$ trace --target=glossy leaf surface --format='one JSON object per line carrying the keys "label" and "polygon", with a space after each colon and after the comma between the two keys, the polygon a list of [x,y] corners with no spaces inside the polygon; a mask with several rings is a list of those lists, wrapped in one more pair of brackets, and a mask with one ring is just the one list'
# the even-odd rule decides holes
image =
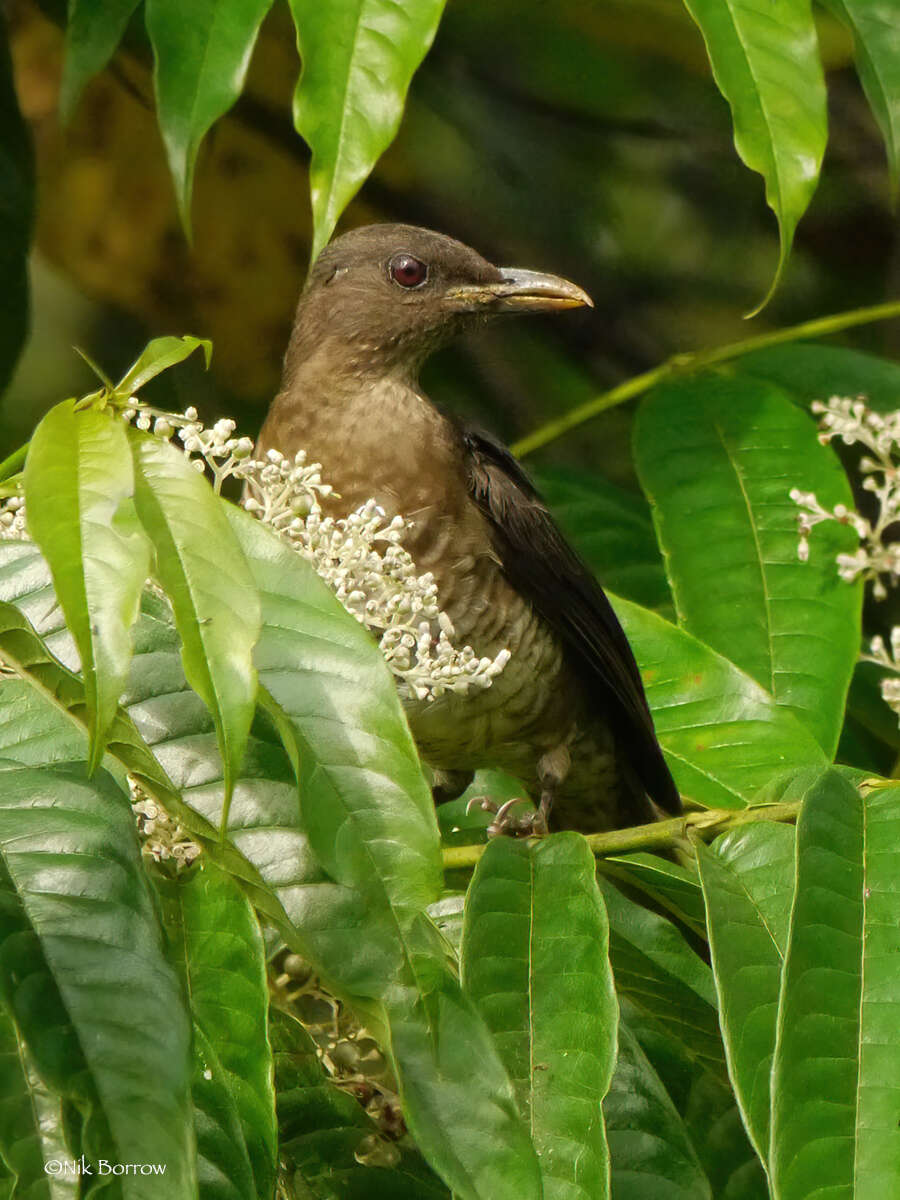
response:
{"label": "glossy leaf surface", "polygon": [[607,926],[603,903],[595,882],[593,857],[587,844],[577,833],[558,833],[533,846],[503,838],[490,842],[477,865],[467,897],[461,956],[463,986],[485,1016],[515,1086],[519,1107],[530,1127],[541,1164],[544,1196],[592,1199],[609,1195],[608,1154],[600,1106],[608,1087],[614,1065],[618,1013],[607,954]]}
{"label": "glossy leaf surface", "polygon": [[778,1200],[795,1200],[817,1194],[875,1200],[890,1194],[900,1176],[900,1006],[896,984],[900,939],[900,906],[897,889],[900,851],[900,788],[880,788],[863,797],[844,777],[832,770],[807,792],[797,823],[797,875],[782,982],[772,1086],[770,1173]]}
{"label": "glossy leaf surface", "polygon": [[731,107],[735,146],[742,160],[765,179],[766,200],[778,220],[781,250],[770,296],[778,283],[789,253],[795,228],[815,191],[827,136],[825,84],[810,0],[780,0],[775,11],[750,0],[685,0],[686,7],[703,33],[716,83]]}
{"label": "glossy leaf surface", "polygon": [[66,30],[66,45],[60,96],[60,108],[64,121],[70,118],[87,82],[107,65],[116,50],[139,0],[69,0]]}
{"label": "glossy leaf surface", "polygon": [[850,530],[833,523],[817,527],[809,561],[801,566],[798,559],[798,508],[789,495],[792,486],[815,493],[824,506],[854,503],[846,477],[835,453],[818,442],[816,424],[777,388],[738,376],[700,375],[656,389],[642,405],[635,431],[635,453],[642,484],[649,497],[673,592],[679,624],[744,670],[814,733],[828,756],[834,755],[841,727],[845,700],[860,641],[861,585],[849,586],[837,577],[835,556],[853,549],[857,540]]}
{"label": "glossy leaf surface", "polygon": [[290,0],[303,67],[294,99],[294,124],[312,151],[310,178],[314,231],[312,257],[316,257],[329,240],[340,215],[397,132],[411,78],[430,47],[446,0],[340,0],[324,5],[317,0]]}
{"label": "glossy leaf surface", "polygon": [[124,529],[120,522],[122,506],[134,496],[134,474],[124,426],[111,412],[92,409],[77,411],[70,400],[51,408],[32,438],[25,470],[25,490],[29,529],[48,561],[57,595],[79,653],[89,712],[92,767],[102,758],[105,741],[127,679],[131,655],[131,628],[137,616],[141,594],[149,572],[149,546],[140,529]]}

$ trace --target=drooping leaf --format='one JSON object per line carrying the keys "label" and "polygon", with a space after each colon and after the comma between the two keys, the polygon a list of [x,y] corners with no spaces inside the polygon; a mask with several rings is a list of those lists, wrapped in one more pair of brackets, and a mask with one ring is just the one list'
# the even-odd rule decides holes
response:
{"label": "drooping leaf", "polygon": [[170,598],[181,642],[185,676],[212,714],[224,767],[225,790],[223,813],[227,811],[233,785],[241,763],[255,709],[257,682],[252,656],[260,629],[259,600],[250,572],[216,495],[179,452],[162,440],[132,429],[129,433],[135,464],[135,501],[138,515],[154,546],[159,577]]}
{"label": "drooping leaf", "polygon": [[[215,1083],[218,1094],[207,1110],[212,1119],[218,1107],[234,1114],[236,1127],[228,1152],[229,1156],[242,1148],[249,1167],[249,1189],[238,1191],[237,1195],[270,1196],[274,1185],[276,1162],[275,1099],[272,1082],[272,1059],[267,1037],[268,990],[263,943],[257,918],[235,882],[211,861],[202,861],[191,874],[172,880],[159,876],[154,877],[173,957],[184,978],[195,1035],[201,1034],[204,1044],[198,1059],[206,1059],[202,1069],[194,1074],[195,1105],[208,1091],[203,1082]],[[221,1124],[198,1126],[198,1142],[208,1175],[232,1176],[226,1161],[215,1162],[216,1148],[226,1142]]]}
{"label": "drooping leaf", "polygon": [[341,214],[397,132],[411,78],[430,47],[446,0],[410,0],[402,5],[393,0],[334,0],[326,6],[315,0],[290,0],[303,69],[294,98],[294,124],[312,151],[310,178],[314,231],[312,257],[316,257],[328,241]]}
{"label": "drooping leaf", "polygon": [[897,13],[890,0],[822,0],[823,5],[851,30],[854,41],[857,72],[882,135],[887,153],[891,196],[896,197],[900,173],[900,28],[897,21]]}
{"label": "drooping leaf", "polygon": [[467,898],[461,954],[462,984],[486,1018],[514,1084],[520,1110],[530,1126],[541,1164],[544,1197],[591,1200],[609,1195],[609,1158],[600,1106],[609,1084],[615,1059],[617,1010],[607,952],[607,927],[603,903],[596,885],[593,857],[585,840],[575,833],[559,833],[534,846],[501,838],[489,843],[476,868]]}
{"label": "drooping leaf", "polygon": [[149,546],[140,528],[124,529],[120,525],[121,508],[134,494],[134,472],[123,423],[110,412],[88,408],[78,412],[72,400],[55,406],[41,421],[32,439],[25,469],[25,492],[29,529],[50,565],[54,587],[79,653],[89,713],[92,769],[99,761],[128,676],[131,653],[131,634],[149,569]]}
{"label": "drooping leaf", "polygon": [[127,396],[135,394],[147,383],[161,373],[185,360],[197,349],[202,349],[206,367],[210,363],[212,351],[212,343],[207,339],[185,336],[166,336],[152,339],[115,387],[116,391],[122,395]]}
{"label": "drooping leaf", "polygon": [[742,807],[752,802],[759,790],[776,773],[808,766],[825,766],[825,756],[816,741],[793,714],[775,703],[762,687],[732,663],[689,634],[643,608],[611,596],[612,603],[635,652],[660,741],[682,794],[709,807]]}
{"label": "drooping leaf", "polygon": [[6,389],[27,336],[29,325],[29,287],[27,261],[31,237],[34,196],[34,172],[33,153],[29,131],[19,107],[13,75],[4,15],[0,25],[0,160],[0,220],[4,232],[0,252],[0,391]]}
{"label": "drooping leaf", "polygon": [[779,221],[780,251],[777,272],[763,306],[777,287],[786,263],[796,225],[815,191],[827,136],[825,84],[810,0],[780,0],[775,11],[752,0],[685,0],[686,7],[702,31],[717,85],[731,108],[736,149],[744,162],[765,179],[767,202]]}
{"label": "drooping leaf", "polygon": [[568,471],[546,469],[536,473],[535,478],[554,515],[571,541],[604,586],[630,600],[650,608],[664,610],[666,616],[671,608],[671,594],[648,506],[642,497],[627,492],[597,475],[581,475]]}
{"label": "drooping leaf", "polygon": [[873,1200],[890,1194],[900,1176],[900,1018],[897,983],[900,954],[900,902],[896,884],[900,862],[900,789],[892,787],[871,791],[865,798],[839,773],[831,770],[806,795],[797,823],[797,874],[782,981],[773,1071],[770,1167],[773,1189],[781,1200],[796,1200],[818,1194]]}
{"label": "drooping leaf", "polygon": [[686,1128],[672,1100],[634,1036],[624,1023],[620,1021],[616,1068],[603,1108],[610,1150],[613,1195],[619,1200],[649,1200],[650,1196],[665,1200],[712,1200],[710,1184],[698,1160]]}
{"label": "drooping leaf", "polygon": [[679,624],[748,673],[813,732],[829,757],[834,755],[841,727],[847,690],[859,649],[862,588],[841,582],[835,568],[836,555],[857,544],[852,531],[835,523],[817,529],[815,551],[805,565],[798,562],[797,507],[788,495],[792,487],[814,492],[824,505],[853,504],[849,484],[834,452],[818,443],[816,424],[778,389],[737,376],[703,375],[657,388],[643,403],[635,429],[635,454],[642,485],[649,496],[674,595]]}
{"label": "drooping leaf", "polygon": [[184,8],[175,0],[146,0],[146,24],[155,59],[155,86],[160,127],[166,148],[183,224],[190,229],[190,204],[195,163],[200,144],[211,126],[232,106],[241,93],[258,31],[273,0],[192,0],[189,20],[185,20]]}
{"label": "drooping leaf", "polygon": [[69,0],[65,55],[60,93],[60,111],[64,122],[70,119],[87,82],[107,65],[119,43],[139,0]]}
{"label": "drooping leaf", "polygon": [[725,1043],[730,1075],[749,1135],[763,1162],[767,1160],[769,1139],[771,1062],[774,1051],[779,991],[793,881],[794,834],[790,827],[762,822],[727,835],[711,850],[698,843],[696,853],[707,908],[711,955],[719,1000],[720,1022]]}
{"label": "drooping leaf", "polygon": [[[136,830],[127,798],[104,772],[89,781],[80,766],[46,768],[8,767],[3,771],[0,792],[0,852],[15,888],[31,941],[12,934],[3,943],[4,989],[15,1020],[40,1072],[56,1088],[63,1080],[77,1087],[82,1064],[109,1136],[108,1161],[166,1163],[166,1195],[191,1200],[195,1189],[188,1089],[189,1030],[178,980],[163,956],[159,925],[140,864]],[[141,1174],[128,1181],[129,1198],[158,1196],[159,1180]],[[31,962],[44,963],[50,987],[43,974],[15,967],[28,944]],[[53,1006],[54,994],[64,1007]],[[67,1028],[60,1039],[60,1020]]]}

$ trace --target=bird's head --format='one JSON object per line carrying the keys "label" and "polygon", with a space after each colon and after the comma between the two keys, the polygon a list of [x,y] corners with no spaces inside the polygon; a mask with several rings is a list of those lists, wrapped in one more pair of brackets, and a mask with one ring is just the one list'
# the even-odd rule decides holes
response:
{"label": "bird's head", "polygon": [[416,368],[435,348],[468,327],[498,314],[547,311],[593,304],[585,290],[560,277],[527,270],[495,267],[471,248],[451,238],[416,226],[383,224],[361,227],[337,238],[322,251],[312,268],[300,300],[289,359],[305,359],[324,343],[339,343],[356,369],[390,370],[396,367]]}

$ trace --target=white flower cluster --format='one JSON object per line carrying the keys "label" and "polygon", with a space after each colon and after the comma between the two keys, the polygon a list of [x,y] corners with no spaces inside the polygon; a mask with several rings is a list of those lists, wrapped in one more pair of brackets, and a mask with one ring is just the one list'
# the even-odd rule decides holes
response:
{"label": "white flower cluster", "polygon": [[235,437],[236,422],[223,418],[207,429],[200,423],[194,407],[179,415],[138,408],[126,410],[125,417],[167,439],[175,433],[199,471],[209,470],[217,493],[230,476],[245,484],[244,508],[278,533],[313,565],[347,610],[374,634],[404,698],[429,702],[448,692],[460,693],[488,687],[510,659],[508,650],[502,650],[493,658],[479,657],[470,646],[454,647],[452,622],[439,608],[436,585],[431,573],[418,574],[413,560],[401,543],[408,526],[401,515],[389,519],[373,499],[345,517],[325,516],[321,501],[336,494],[330,484],[323,482],[321,464],[308,462],[303,450],[290,459],[272,448],[263,459],[252,458],[253,442],[247,437]]}
{"label": "white flower cluster", "polygon": [[177,870],[190,866],[202,852],[200,845],[191,840],[179,824],[157,802],[147,795],[133,776],[129,775],[128,781],[132,806],[142,844],[142,852],[158,862],[171,861]]}
{"label": "white flower cluster", "polygon": [[807,561],[809,554],[809,534],[814,526],[824,521],[835,521],[853,528],[861,544],[855,552],[837,555],[839,575],[850,583],[860,577],[871,582],[874,596],[882,600],[887,594],[886,580],[893,587],[900,578],[900,542],[884,542],[886,529],[900,518],[900,411],[884,415],[872,411],[861,398],[852,399],[834,396],[826,403],[814,402],[812,411],[820,416],[820,441],[826,443],[836,436],[847,445],[860,444],[872,453],[859,460],[863,489],[874,494],[878,507],[874,522],[842,504],[829,510],[821,505],[814,493],[791,489],[790,496],[801,509],[799,520],[800,541],[798,551],[801,561]]}
{"label": "white flower cluster", "polygon": [[252,458],[253,443],[247,438],[234,438],[235,422],[224,418],[207,430],[198,422],[196,410],[190,408],[180,417],[157,417],[153,431],[169,438],[178,424],[178,437],[199,470],[210,469],[217,492],[229,476],[245,484],[244,508],[281,535],[295,550],[306,558],[330,586],[346,610],[374,634],[404,698],[431,701],[448,692],[462,693],[488,687],[511,657],[505,648],[493,658],[479,657],[470,646],[454,647],[452,622],[439,608],[436,584],[431,573],[418,574],[412,557],[401,544],[408,525],[400,515],[388,520],[383,509],[373,500],[343,518],[324,515],[321,500],[336,495],[331,485],[322,481],[321,464],[308,462],[303,450],[290,459],[272,448],[262,460]]}
{"label": "white flower cluster", "polygon": [[15,494],[0,501],[0,540],[24,540],[28,537],[25,518],[24,498],[19,494]]}
{"label": "white flower cluster", "polygon": [[[789,495],[801,507],[799,557],[806,562],[809,554],[809,535],[813,527],[823,521],[832,520],[851,527],[860,539],[860,545],[855,552],[837,555],[839,575],[850,583],[858,578],[871,582],[875,599],[885,599],[888,585],[895,586],[900,578],[900,542],[884,541],[889,526],[900,520],[900,411],[884,414],[872,411],[861,397],[851,398],[833,396],[827,403],[815,402],[811,408],[820,418],[820,441],[827,443],[836,437],[848,445],[858,444],[870,451],[859,462],[863,489],[872,493],[877,501],[877,513],[873,521],[841,504],[826,510],[814,494],[793,489]],[[900,626],[894,626],[890,635],[890,651],[880,635],[871,640],[868,654],[861,654],[861,660],[874,663],[891,673],[880,681],[881,694],[887,705],[900,716]]]}

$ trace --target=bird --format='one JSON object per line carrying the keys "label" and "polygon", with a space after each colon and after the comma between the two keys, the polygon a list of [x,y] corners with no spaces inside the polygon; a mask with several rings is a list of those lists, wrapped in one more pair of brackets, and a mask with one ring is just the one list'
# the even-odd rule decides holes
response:
{"label": "bird", "polygon": [[262,426],[258,447],[291,456],[301,449],[319,464],[338,496],[341,516],[374,498],[387,516],[402,515],[407,524],[403,544],[421,572],[433,573],[440,607],[451,621],[458,642],[489,658],[508,649],[508,663],[487,689],[405,702],[407,719],[421,757],[433,770],[436,796],[459,794],[479,768],[498,768],[519,779],[538,805],[530,817],[515,817],[504,804],[490,831],[528,834],[563,828],[599,831],[641,824],[681,809],[680,797],[658,742],[635,658],[615,613],[597,580],[565,538],[526,471],[507,448],[488,432],[439,411],[419,385],[419,370],[431,353],[461,333],[502,314],[537,313],[593,305],[586,291],[562,277],[523,269],[499,268],[464,243],[439,233],[406,224],[373,224],[343,233],[321,250],[302,289],[285,358],[281,385]]}

